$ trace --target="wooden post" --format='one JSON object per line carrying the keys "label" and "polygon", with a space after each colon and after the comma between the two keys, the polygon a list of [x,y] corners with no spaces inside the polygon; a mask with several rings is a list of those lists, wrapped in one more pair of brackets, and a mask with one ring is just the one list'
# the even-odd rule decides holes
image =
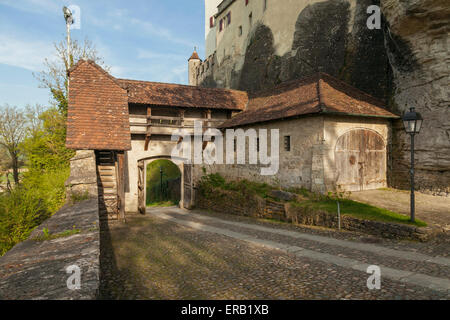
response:
{"label": "wooden post", "polygon": [[[208,128],[210,128],[210,126],[211,122],[208,120],[211,120],[211,110],[209,109],[203,113],[203,117],[207,119],[206,121],[203,121],[203,126],[204,124],[203,130],[203,134],[205,133]],[[204,151],[208,143],[207,141],[204,141],[202,146]]]}
{"label": "wooden post", "polygon": [[120,220],[125,221],[125,166],[125,156],[123,151],[117,154],[117,158],[118,168],[117,172],[118,174],[117,176],[118,190],[117,190],[119,202],[119,212],[118,212]]}
{"label": "wooden post", "polygon": [[148,149],[149,144],[151,136],[151,125],[152,117],[151,108],[149,105],[147,108],[147,130],[146,134],[144,150],[147,151]]}
{"label": "wooden post", "polygon": [[182,109],[180,111],[179,117],[180,115],[180,124],[181,128],[184,128],[185,125],[184,120],[185,111],[186,110]]}

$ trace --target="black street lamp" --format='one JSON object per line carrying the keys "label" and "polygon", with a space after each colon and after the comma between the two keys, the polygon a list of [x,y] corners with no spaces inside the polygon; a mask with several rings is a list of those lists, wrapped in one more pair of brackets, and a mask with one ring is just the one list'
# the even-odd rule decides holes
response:
{"label": "black street lamp", "polygon": [[414,191],[415,193],[414,178],[414,136],[419,133],[422,125],[423,119],[419,112],[415,112],[415,107],[411,107],[409,112],[405,113],[402,118],[405,130],[407,134],[410,134],[411,140],[411,167],[410,171],[411,183],[411,198],[410,202],[411,212],[411,221],[414,222],[415,220],[415,198]]}

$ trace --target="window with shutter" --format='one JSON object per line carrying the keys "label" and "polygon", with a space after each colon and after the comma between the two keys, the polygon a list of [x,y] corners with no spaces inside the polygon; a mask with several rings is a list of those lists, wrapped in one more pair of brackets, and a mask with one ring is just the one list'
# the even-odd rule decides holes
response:
{"label": "window with shutter", "polygon": [[249,0],[245,0],[245,5],[247,6],[249,2]]}

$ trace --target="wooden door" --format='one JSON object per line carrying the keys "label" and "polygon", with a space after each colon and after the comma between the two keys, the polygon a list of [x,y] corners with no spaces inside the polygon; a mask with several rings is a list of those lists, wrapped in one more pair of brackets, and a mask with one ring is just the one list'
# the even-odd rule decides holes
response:
{"label": "wooden door", "polygon": [[139,213],[144,214],[146,213],[146,205],[145,200],[146,202],[145,195],[145,170],[144,161],[139,161],[138,164],[138,209]]}
{"label": "wooden door", "polygon": [[386,186],[386,149],[385,144],[381,136],[370,130],[360,129],[356,129],[350,131],[338,138],[335,151],[336,175],[336,185],[338,189],[350,191],[360,191],[380,188]]}
{"label": "wooden door", "polygon": [[193,191],[192,184],[192,165],[188,164],[184,164],[183,167],[183,207],[187,209],[191,209],[192,207],[192,195]]}

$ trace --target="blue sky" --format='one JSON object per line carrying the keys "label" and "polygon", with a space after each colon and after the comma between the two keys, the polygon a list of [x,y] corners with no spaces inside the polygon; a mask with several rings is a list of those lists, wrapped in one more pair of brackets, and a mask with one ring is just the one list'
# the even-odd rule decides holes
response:
{"label": "blue sky", "polygon": [[124,78],[187,84],[187,60],[192,53],[194,45],[198,47],[201,56],[204,51],[204,0],[77,0],[73,1],[49,0],[0,0],[0,105],[7,103],[21,107],[25,105],[39,103],[47,106],[50,98],[47,90],[38,88],[38,83],[31,73],[43,71],[43,62],[46,57],[52,57],[54,53],[53,44],[65,39],[65,23],[62,11],[64,5],[78,5],[81,10],[81,30],[71,30],[72,37],[80,41],[89,37],[111,70],[113,76]]}

